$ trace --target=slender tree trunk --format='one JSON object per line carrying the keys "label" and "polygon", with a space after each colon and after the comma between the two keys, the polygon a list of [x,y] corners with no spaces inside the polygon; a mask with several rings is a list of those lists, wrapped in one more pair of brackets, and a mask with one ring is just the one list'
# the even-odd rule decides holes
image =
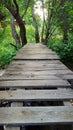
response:
{"label": "slender tree trunk", "polygon": [[53,34],[55,30],[54,27],[53,21],[56,14],[55,13],[53,8],[55,8],[56,2],[56,0],[51,0],[53,1],[49,0],[48,3],[48,11],[47,24],[46,32],[45,37],[44,44],[48,44],[47,43],[49,39]]}
{"label": "slender tree trunk", "polygon": [[68,43],[68,30],[66,24],[64,23],[66,25],[63,25],[63,30],[62,28],[63,32],[63,43]]}
{"label": "slender tree trunk", "polygon": [[16,31],[14,20],[14,19],[11,13],[10,14],[11,22],[12,34],[13,37],[15,41],[17,46],[20,45],[20,39]]}
{"label": "slender tree trunk", "polygon": [[25,15],[29,6],[30,2],[30,0],[27,0],[26,7],[26,9],[25,9],[21,18],[23,18]]}
{"label": "slender tree trunk", "polygon": [[61,5],[62,9],[61,13],[62,25],[63,37],[63,43],[67,43],[68,41],[68,29],[67,18],[67,14],[65,8],[65,4],[66,0],[61,0]]}
{"label": "slender tree trunk", "polygon": [[42,29],[41,38],[41,42],[44,42],[44,36],[43,38],[44,32],[44,30],[45,18],[44,5],[44,1],[42,0],[41,3],[42,1],[42,6],[43,18]]}
{"label": "slender tree trunk", "polygon": [[[44,42],[44,44],[47,44],[49,36],[51,32],[50,32],[52,24],[52,18],[54,14],[53,9],[50,9],[50,13],[48,10],[48,14],[47,23],[46,34]],[[55,0],[51,0],[53,1],[51,3],[53,8],[55,5]],[[49,5],[48,9],[49,11],[49,9],[51,5],[50,6],[50,1],[48,1],[48,7]]]}
{"label": "slender tree trunk", "polygon": [[34,23],[35,31],[35,39],[36,43],[39,43],[40,39],[39,36],[39,32],[37,23],[34,12],[34,6],[32,10],[32,15]]}

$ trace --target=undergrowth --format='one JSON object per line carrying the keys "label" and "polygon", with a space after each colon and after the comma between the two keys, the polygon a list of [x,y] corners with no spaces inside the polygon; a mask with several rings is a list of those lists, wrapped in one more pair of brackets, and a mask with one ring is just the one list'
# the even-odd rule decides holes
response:
{"label": "undergrowth", "polygon": [[12,59],[12,58],[14,55],[16,51],[15,49],[11,47],[11,45],[6,46],[8,47],[1,45],[0,46],[0,68],[4,68],[6,64],[7,65],[8,65]]}
{"label": "undergrowth", "polygon": [[53,51],[57,52],[57,53],[62,61],[64,62],[66,62],[64,61],[69,62],[73,63],[73,39],[69,39],[68,43],[66,44],[65,44],[61,42],[55,41],[54,39],[48,43],[48,47],[52,49]]}

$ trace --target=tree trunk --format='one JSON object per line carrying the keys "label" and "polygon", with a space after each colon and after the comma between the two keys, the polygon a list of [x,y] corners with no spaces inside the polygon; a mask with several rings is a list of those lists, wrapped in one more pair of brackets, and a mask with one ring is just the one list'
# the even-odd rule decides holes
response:
{"label": "tree trunk", "polygon": [[67,18],[67,14],[65,8],[65,4],[66,0],[61,0],[61,5],[62,9],[61,14],[62,25],[63,37],[63,43],[67,43],[68,41],[68,29]]}
{"label": "tree trunk", "polygon": [[[36,43],[39,43],[40,40],[40,38],[39,38],[39,30],[38,29],[37,21],[36,21],[35,14],[34,14],[34,9],[32,10],[32,17],[33,17],[33,21],[34,21],[34,27],[35,27],[35,41],[36,41]],[[34,8],[34,7],[33,7]]]}
{"label": "tree trunk", "polygon": [[14,6],[9,4],[7,4],[6,7],[10,12],[16,20],[17,24],[18,23],[20,30],[20,35],[22,43],[22,46],[26,45],[27,41],[26,34],[26,29],[23,21],[19,14],[16,10]]}
{"label": "tree trunk", "polygon": [[11,13],[10,14],[11,22],[12,34],[13,37],[15,41],[17,46],[21,45],[20,44],[20,39],[16,31],[15,26],[14,19]]}
{"label": "tree trunk", "polygon": [[40,1],[42,2],[42,8],[43,18],[42,27],[41,38],[41,42],[45,43],[44,42],[44,28],[45,22],[45,18],[44,5],[44,0]]}
{"label": "tree trunk", "polygon": [[22,42],[22,46],[26,45],[27,43],[26,33],[26,29],[24,23],[20,17],[21,16],[17,16],[16,20],[20,28],[20,35]]}
{"label": "tree trunk", "polygon": [[63,43],[68,43],[68,30],[66,25],[66,23],[64,27],[63,25]]}
{"label": "tree trunk", "polygon": [[[54,27],[52,30],[52,24],[53,26],[52,20],[55,14],[54,15],[54,10],[53,9],[55,7],[56,1],[54,0],[52,0],[50,5],[50,1],[48,1],[48,9],[49,10],[49,8],[51,8],[50,10],[51,11],[49,11],[48,11],[47,24],[46,32],[45,37],[44,44],[47,44],[48,40],[53,33],[54,31]],[[51,7],[54,7],[52,8]]]}

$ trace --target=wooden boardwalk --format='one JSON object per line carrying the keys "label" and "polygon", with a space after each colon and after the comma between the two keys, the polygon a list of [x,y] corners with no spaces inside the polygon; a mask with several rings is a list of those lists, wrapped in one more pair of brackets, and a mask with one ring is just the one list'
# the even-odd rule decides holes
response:
{"label": "wooden boardwalk", "polygon": [[[21,130],[21,127],[25,126],[44,125],[61,125],[65,124],[66,125],[70,125],[70,126],[69,130],[73,130],[73,107],[71,103],[73,99],[73,72],[66,67],[59,59],[59,58],[56,53],[49,49],[45,46],[41,44],[28,44],[18,51],[15,57],[14,55],[13,61],[10,64],[6,69],[4,74],[0,77],[0,106],[1,104],[0,111],[0,126],[5,127],[6,130]],[[57,130],[55,128],[51,130]]]}

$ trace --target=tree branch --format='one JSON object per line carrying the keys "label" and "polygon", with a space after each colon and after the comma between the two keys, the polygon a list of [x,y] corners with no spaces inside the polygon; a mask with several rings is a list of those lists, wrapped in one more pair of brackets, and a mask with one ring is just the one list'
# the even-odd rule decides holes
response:
{"label": "tree branch", "polygon": [[19,12],[19,8],[16,0],[13,0],[14,3],[16,7],[17,15]]}
{"label": "tree branch", "polygon": [[29,6],[30,0],[28,0],[26,5],[26,9],[24,10],[24,14],[23,12],[21,19],[22,17],[22,20],[25,15]]}

